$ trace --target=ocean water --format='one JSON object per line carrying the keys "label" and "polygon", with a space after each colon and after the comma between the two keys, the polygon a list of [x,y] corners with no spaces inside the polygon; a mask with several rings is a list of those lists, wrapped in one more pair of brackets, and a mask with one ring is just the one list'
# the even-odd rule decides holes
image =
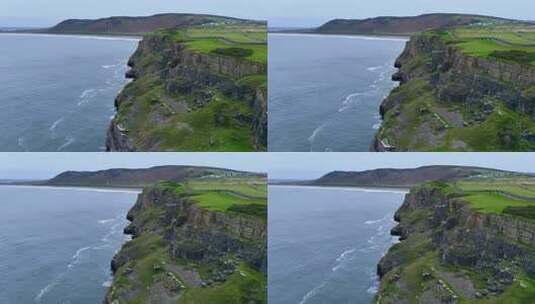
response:
{"label": "ocean water", "polygon": [[62,189],[15,187],[0,186],[0,274],[0,303],[32,303],[55,304],[64,303],[89,304],[102,303],[107,288],[111,281],[110,262],[115,253],[128,238],[122,232],[127,223],[125,217],[127,212],[135,202],[136,193],[101,191],[81,189]]}
{"label": "ocean water", "polygon": [[402,51],[406,40],[402,38],[382,38],[347,36],[336,36],[269,34],[269,127],[268,142],[270,151],[368,151],[374,135],[381,123],[379,112],[380,103],[396,85],[390,78],[395,71],[394,62]]}
{"label": "ocean water", "polygon": [[297,304],[350,303],[371,303],[378,287],[378,279],[376,275],[376,266],[380,259],[397,240],[388,233],[394,225],[393,216],[401,204],[405,193],[401,191],[384,192],[373,190],[276,186],[270,186],[269,193],[269,277],[269,302],[273,304],[282,304],[293,303]]}
{"label": "ocean water", "polygon": [[0,34],[0,128],[2,132],[0,139],[0,151],[101,151],[105,149],[105,140],[106,130],[115,111],[114,100],[117,94],[127,82],[124,76],[127,69],[126,62],[137,46],[137,38],[128,38],[10,34]]}

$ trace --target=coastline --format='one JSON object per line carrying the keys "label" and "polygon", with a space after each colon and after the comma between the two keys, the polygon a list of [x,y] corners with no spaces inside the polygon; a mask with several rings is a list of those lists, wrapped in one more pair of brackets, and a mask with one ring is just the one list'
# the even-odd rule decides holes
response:
{"label": "coastline", "polygon": [[45,190],[56,189],[60,190],[81,191],[101,192],[124,193],[128,193],[137,194],[141,193],[143,189],[138,187],[130,187],[132,188],[124,187],[111,187],[97,186],[93,187],[87,186],[74,186],[60,185],[56,186],[50,185],[18,185],[0,184],[0,188],[20,188]]}
{"label": "coastline", "polygon": [[320,189],[325,189],[345,191],[368,192],[380,192],[393,193],[408,194],[411,188],[406,188],[390,186],[348,186],[346,185],[337,186],[311,185],[296,185],[288,184],[284,185],[276,184],[269,184],[268,187],[276,187],[297,188]]}
{"label": "coastline", "polygon": [[138,35],[123,35],[125,34],[117,35],[96,34],[72,33],[73,34],[65,33],[57,33],[31,32],[14,32],[0,31],[0,35],[11,36],[25,36],[48,37],[70,38],[85,39],[107,40],[124,41],[141,41],[142,36]]}
{"label": "coastline", "polygon": [[327,38],[339,38],[356,39],[367,40],[390,41],[403,41],[407,42],[410,38],[410,36],[394,35],[382,35],[376,34],[372,35],[360,34],[334,34],[314,33],[292,32],[268,32],[268,36],[289,36],[304,37]]}

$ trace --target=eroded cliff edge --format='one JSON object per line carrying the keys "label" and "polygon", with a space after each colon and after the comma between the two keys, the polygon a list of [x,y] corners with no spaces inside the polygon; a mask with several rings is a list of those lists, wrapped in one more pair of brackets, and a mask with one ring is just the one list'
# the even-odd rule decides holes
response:
{"label": "eroded cliff edge", "polygon": [[194,194],[185,190],[183,185],[172,183],[162,183],[145,189],[127,216],[131,223],[124,231],[132,235],[133,240],[125,244],[113,259],[112,264],[114,279],[106,297],[105,303],[267,303],[267,231],[266,218],[258,205],[236,205],[223,212],[200,206]]}
{"label": "eroded cliff edge", "polygon": [[437,182],[432,182],[413,188],[395,215],[399,225],[392,230],[392,234],[400,236],[401,242],[392,247],[378,265],[378,273],[381,278],[381,286],[374,302],[383,304],[391,303],[531,303],[535,296],[535,223],[529,207],[507,209],[502,213],[487,213],[475,209],[450,185]]}
{"label": "eroded cliff edge", "polygon": [[[127,64],[132,68],[126,75],[134,80],[125,87],[116,100],[117,116],[112,120],[107,133],[106,146],[109,151],[266,151],[267,141],[267,71],[265,63],[244,58],[249,55],[249,48],[255,49],[266,46],[264,42],[250,43],[243,47],[230,45],[226,48],[220,48],[207,52],[190,47],[191,40],[185,40],[180,32],[169,30],[147,34],[140,43],[138,48]],[[198,45],[202,48],[206,47],[203,43],[214,43],[207,38]],[[219,43],[227,43],[224,36]]]}
{"label": "eroded cliff edge", "polygon": [[[503,40],[509,34],[523,33],[522,27],[511,33],[496,26],[496,28],[478,27],[446,31],[436,30],[414,35],[407,44],[405,49],[395,63],[399,70],[392,78],[400,83],[383,102],[380,109],[384,122],[372,145],[373,151],[535,151],[535,70],[532,37],[520,42]],[[480,35],[477,39],[471,36]]]}

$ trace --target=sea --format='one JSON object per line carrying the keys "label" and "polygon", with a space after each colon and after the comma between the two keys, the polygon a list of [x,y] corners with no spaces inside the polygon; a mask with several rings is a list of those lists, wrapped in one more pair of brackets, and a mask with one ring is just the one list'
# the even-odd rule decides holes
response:
{"label": "sea", "polygon": [[127,224],[126,214],[135,203],[137,192],[133,190],[124,190],[4,186],[0,186],[0,274],[0,303],[85,304],[102,303],[106,292],[111,283],[110,262],[114,255],[129,238],[122,233]]}
{"label": "sea", "polygon": [[399,238],[391,236],[389,232],[395,225],[393,218],[395,211],[401,206],[406,190],[311,187],[269,186],[269,233],[268,290],[269,304],[285,304],[289,303],[302,304],[345,303],[358,304],[371,303],[379,287],[379,282],[376,274],[377,264],[391,246],[397,242]]}
{"label": "sea", "polygon": [[280,34],[274,33],[269,35],[269,125],[268,142],[270,151],[360,152],[369,150],[374,136],[382,123],[378,108],[382,101],[397,84],[390,79],[395,70],[394,63],[404,48],[407,38],[296,34]]}
{"label": "sea", "polygon": [[25,34],[5,33],[0,35],[0,128],[2,132],[0,139],[0,151],[18,152],[23,151],[53,152],[57,151],[94,152],[105,150],[106,131],[110,121],[115,114],[114,99],[127,82],[124,76],[127,69],[127,61],[137,46],[139,39],[130,37],[113,37]]}

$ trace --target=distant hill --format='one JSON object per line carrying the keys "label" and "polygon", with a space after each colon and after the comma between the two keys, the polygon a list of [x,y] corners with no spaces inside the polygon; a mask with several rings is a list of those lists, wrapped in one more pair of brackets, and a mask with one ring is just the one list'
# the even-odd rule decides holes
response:
{"label": "distant hill", "polygon": [[513,20],[487,16],[458,14],[425,14],[425,15],[406,17],[379,17],[359,20],[357,19],[336,19],[328,22],[311,32],[326,34],[364,34],[387,35],[410,35],[419,32],[432,29],[437,29],[481,23],[496,23],[513,22]]}
{"label": "distant hill", "polygon": [[54,186],[77,186],[100,187],[144,187],[160,181],[171,181],[180,182],[190,178],[197,178],[207,176],[233,176],[258,175],[258,174],[219,168],[190,166],[159,166],[145,169],[112,169],[93,172],[85,172],[69,171],[62,173],[47,181],[39,184]]}
{"label": "distant hill", "polygon": [[123,16],[105,18],[93,20],[85,19],[72,19],[66,20],[49,29],[44,30],[45,32],[61,34],[112,34],[137,35],[163,28],[174,28],[203,25],[208,24],[215,23],[219,24],[224,23],[256,23],[256,21],[227,17],[211,15],[195,14],[158,14],[158,15],[138,17],[121,17]]}
{"label": "distant hill", "polygon": [[306,185],[327,186],[358,186],[381,187],[411,187],[420,183],[432,181],[453,181],[466,178],[484,175],[485,176],[495,176],[518,175],[518,173],[475,167],[451,166],[427,166],[411,169],[380,169],[357,172],[348,172],[338,171],[332,172],[316,180],[305,183]]}

